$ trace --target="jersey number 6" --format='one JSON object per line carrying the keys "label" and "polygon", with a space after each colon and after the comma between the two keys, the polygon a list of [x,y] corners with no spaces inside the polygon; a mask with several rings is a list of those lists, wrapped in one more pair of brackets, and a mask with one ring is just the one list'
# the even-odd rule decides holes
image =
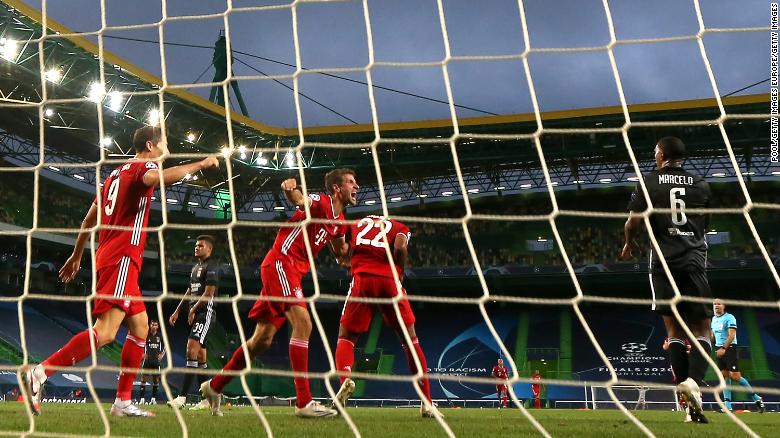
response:
{"label": "jersey number 6", "polygon": [[669,194],[672,213],[672,223],[677,226],[681,226],[687,224],[687,217],[683,210],[685,209],[685,201],[677,196],[685,196],[685,188],[672,188]]}

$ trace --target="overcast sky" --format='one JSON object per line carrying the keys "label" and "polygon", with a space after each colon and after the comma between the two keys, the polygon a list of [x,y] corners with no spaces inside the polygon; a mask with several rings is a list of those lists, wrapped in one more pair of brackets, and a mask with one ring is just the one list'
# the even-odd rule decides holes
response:
{"label": "overcast sky", "polygon": [[[628,103],[640,103],[714,97],[696,40],[676,42],[617,46],[614,50]],[[620,104],[618,94],[606,51],[571,53],[534,53],[528,58],[541,109],[547,111]],[[363,67],[368,63],[369,53],[362,1],[299,4],[297,8],[300,47],[303,67]],[[372,0],[368,1],[375,60],[391,62],[434,62],[444,59],[445,49],[436,0]],[[512,55],[525,50],[517,0],[443,0],[450,48],[453,55]],[[455,103],[488,112],[505,115],[533,111],[521,60],[452,62],[449,71]],[[531,47],[587,47],[605,45],[609,40],[607,16],[600,0],[529,0],[524,2]],[[769,77],[769,36],[766,32],[710,33],[703,38],[722,95]],[[618,40],[693,35],[699,30],[693,2],[681,0],[622,0],[609,2]],[[229,31],[234,50],[295,65],[295,54],[291,8],[277,10],[233,13],[229,17]],[[304,75],[300,91],[358,123],[371,122],[367,86],[318,75]],[[296,127],[293,92],[269,80],[243,80],[239,83],[252,118],[274,126]],[[442,68],[436,67],[373,67],[374,84],[446,101]],[[707,0],[701,2],[704,24],[709,28],[768,26],[769,0]],[[387,91],[375,90],[379,122],[449,118],[449,106]],[[205,71],[199,82],[209,82],[213,76],[210,49],[165,46],[168,81],[179,84],[193,83]],[[48,1],[49,16],[76,31],[94,31],[100,28],[100,0]],[[220,18],[166,22],[163,27],[165,42],[212,46],[225,22]],[[162,19],[160,0],[106,0],[106,18],[109,26],[149,23]],[[106,49],[161,77],[158,45],[106,38]],[[225,0],[167,0],[168,16],[218,13],[227,9]],[[267,74],[291,74],[295,68],[236,54],[235,75],[260,75],[238,59]],[[305,125],[350,124],[346,119],[303,99],[302,114]],[[108,31],[107,35],[159,41],[157,28],[136,30]],[[286,4],[282,1],[233,0],[234,7]],[[483,116],[483,112],[459,109],[459,117]],[[348,78],[365,81],[365,72],[339,74]],[[740,94],[769,92],[766,83]],[[38,8],[40,0],[23,0]],[[192,90],[207,97],[208,89]]]}

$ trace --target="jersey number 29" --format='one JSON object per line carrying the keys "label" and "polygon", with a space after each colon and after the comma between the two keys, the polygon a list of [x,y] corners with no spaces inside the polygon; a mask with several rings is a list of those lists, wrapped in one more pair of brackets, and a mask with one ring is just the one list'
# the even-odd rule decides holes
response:
{"label": "jersey number 29", "polygon": [[669,194],[672,213],[672,223],[677,226],[681,226],[687,224],[687,217],[684,211],[685,207],[685,203],[683,199],[682,199],[677,196],[685,196],[685,188],[677,187],[679,188],[672,188]]}
{"label": "jersey number 29", "polygon": [[[392,222],[385,220],[375,222],[372,218],[364,218],[359,222],[358,227],[362,230],[357,234],[356,245],[369,245],[380,248],[384,248],[384,237],[389,233],[392,228]],[[370,232],[373,227],[380,228],[380,230],[372,240],[363,237]]]}

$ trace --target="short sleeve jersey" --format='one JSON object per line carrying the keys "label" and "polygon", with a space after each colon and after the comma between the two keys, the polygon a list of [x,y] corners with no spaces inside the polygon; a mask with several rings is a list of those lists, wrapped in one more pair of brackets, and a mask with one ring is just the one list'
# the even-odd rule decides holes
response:
{"label": "short sleeve jersey", "polygon": [[[392,277],[391,263],[388,257],[386,248],[389,244],[390,253],[393,254],[395,240],[398,235],[403,235],[409,241],[411,234],[409,228],[401,222],[379,216],[370,215],[363,218],[350,226],[347,235],[352,250],[351,263],[353,274],[368,274],[388,277]],[[395,265],[399,277],[403,276],[403,267]]]}
{"label": "short sleeve jersey", "polygon": [[493,368],[492,372],[492,376],[498,378],[503,379],[507,379],[508,377],[508,369],[504,366],[495,365]]}
{"label": "short sleeve jersey", "polygon": [[146,342],[146,348],[145,353],[147,356],[147,358],[151,358],[151,360],[156,361],[158,356],[163,351],[163,347],[161,333],[158,329],[158,332],[154,334],[150,331],[147,337]]}
{"label": "short sleeve jersey", "polygon": [[[682,271],[705,270],[707,246],[705,236],[709,215],[686,212],[686,209],[709,207],[711,195],[709,186],[703,178],[689,173],[680,167],[665,166],[661,169],[654,170],[645,176],[644,179],[653,207],[671,209],[671,213],[653,213],[650,218],[652,230],[670,269]],[[638,183],[628,205],[628,210],[638,212],[645,211],[648,206]],[[662,268],[657,253],[651,256],[651,269],[659,272]]]}
{"label": "short sleeve jersey", "polygon": [[[190,310],[197,303],[197,299],[202,296],[205,290],[206,286],[214,286],[217,290],[214,291],[216,296],[219,283],[219,264],[211,258],[210,258],[198,263],[192,268],[190,282],[190,289],[193,299],[190,303]],[[207,311],[209,306],[204,306],[199,310]]]}
{"label": "short sleeve jersey", "polygon": [[100,209],[100,225],[121,226],[128,229],[113,229],[101,228],[99,232],[99,244],[96,256],[96,269],[117,264],[124,257],[128,257],[140,269],[142,265],[143,255],[147,234],[143,229],[147,226],[152,195],[154,190],[154,186],[146,186],[142,180],[147,171],[158,170],[158,165],[151,161],[135,161],[126,163],[114,170],[104,182],[100,196],[94,201]]}
{"label": "short sleeve jersey", "polygon": [[[737,322],[735,317],[729,313],[725,312],[719,316],[716,315],[712,317],[711,324],[711,328],[715,338],[715,343],[716,347],[722,346],[728,337],[729,329],[737,329]],[[737,338],[735,334],[732,344],[737,346]]]}
{"label": "short sleeve jersey", "polygon": [[[288,257],[292,263],[301,274],[309,271],[309,263],[303,235],[304,229],[302,225],[290,227],[282,227],[278,233],[273,248],[278,254]],[[347,226],[343,224],[327,223],[311,223],[305,228],[314,257],[331,239],[345,236]],[[310,194],[309,197],[311,202],[309,207],[312,218],[345,221],[344,212],[336,216],[331,196],[324,194]],[[303,222],[306,218],[306,211],[300,207],[293,216],[289,219],[288,223]]]}

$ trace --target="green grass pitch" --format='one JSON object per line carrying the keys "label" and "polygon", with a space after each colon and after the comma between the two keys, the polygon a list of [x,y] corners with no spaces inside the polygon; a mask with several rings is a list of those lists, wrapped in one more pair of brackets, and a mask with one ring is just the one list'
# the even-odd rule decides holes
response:
{"label": "green grass pitch", "polygon": [[[640,430],[617,410],[551,410],[530,411],[554,437],[616,437],[643,436]],[[446,435],[435,420],[420,418],[418,409],[400,408],[350,408],[349,412],[364,437],[438,437]],[[540,436],[519,410],[473,409],[442,409],[445,419],[458,437],[483,437]],[[252,410],[245,407],[224,408],[225,417],[213,417],[207,412],[182,411],[190,437],[214,437],[218,438],[264,436],[263,428]],[[709,413],[710,424],[683,424],[681,412],[642,411],[637,413],[638,418],[660,437],[704,436],[708,438],[746,436],[726,415]],[[60,404],[45,404],[43,414],[35,420],[36,432],[77,435],[103,435],[105,431],[99,418],[95,404],[78,405]],[[271,407],[263,409],[276,437],[349,437],[351,433],[346,423],[340,418],[307,420],[294,417],[292,408]],[[182,430],[172,411],[163,404],[152,409],[158,414],[155,418],[110,418],[111,436],[158,437],[182,436]],[[0,435],[29,430],[29,421],[23,405],[16,402],[0,403]],[[761,436],[775,436],[780,422],[780,415],[773,413],[746,413],[737,415]],[[105,404],[106,413],[110,406]]]}

